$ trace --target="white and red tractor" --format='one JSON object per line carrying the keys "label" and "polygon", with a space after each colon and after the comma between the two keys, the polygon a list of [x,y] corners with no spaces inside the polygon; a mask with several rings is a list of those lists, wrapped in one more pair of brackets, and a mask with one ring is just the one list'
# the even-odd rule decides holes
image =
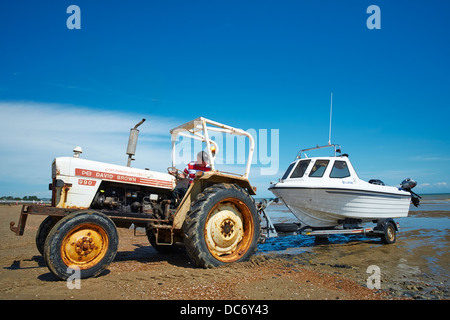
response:
{"label": "white and red tractor", "polygon": [[[131,131],[127,151],[128,165],[124,166],[88,160],[80,158],[81,148],[75,147],[73,157],[58,157],[53,160],[51,189],[52,193],[51,206],[35,205],[23,205],[17,226],[12,221],[9,228],[18,235],[23,235],[28,215],[46,215],[36,234],[36,244],[50,271],[60,279],[68,279],[77,269],[83,279],[101,274],[114,259],[118,248],[118,228],[144,227],[150,243],[159,252],[171,250],[182,242],[188,255],[197,266],[208,268],[230,263],[248,260],[256,251],[261,231],[259,214],[253,198],[256,189],[252,187],[248,179],[253,154],[254,142],[252,136],[246,131],[200,117],[170,130],[172,141],[172,165],[167,172],[157,172],[146,169],[131,168],[130,164],[135,151],[139,127],[145,120],[140,121]],[[211,131],[248,137],[248,152],[244,174],[227,173],[218,171],[214,161],[219,151],[217,143],[208,135]],[[175,160],[178,136],[199,140],[209,156],[211,170],[207,172],[198,171],[192,184],[181,176]]]}

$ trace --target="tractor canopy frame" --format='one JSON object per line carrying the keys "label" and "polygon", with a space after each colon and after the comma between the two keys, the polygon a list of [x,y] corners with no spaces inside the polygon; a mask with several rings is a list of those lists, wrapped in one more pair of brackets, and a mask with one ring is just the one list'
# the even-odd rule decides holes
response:
{"label": "tractor canopy frame", "polygon": [[[209,132],[210,131],[220,132],[240,136],[246,136],[249,140],[249,150],[244,175],[238,175],[248,180],[254,149],[254,139],[249,133],[241,129],[236,128],[214,121],[201,117],[197,118],[170,130],[172,143],[172,166],[175,167],[176,163],[176,141],[178,136],[181,136],[201,141],[206,143],[206,151],[208,154],[210,161],[211,171],[217,171],[215,165],[215,156],[219,151],[217,143],[214,140],[210,139]],[[214,146],[216,152],[212,152],[211,146]]]}

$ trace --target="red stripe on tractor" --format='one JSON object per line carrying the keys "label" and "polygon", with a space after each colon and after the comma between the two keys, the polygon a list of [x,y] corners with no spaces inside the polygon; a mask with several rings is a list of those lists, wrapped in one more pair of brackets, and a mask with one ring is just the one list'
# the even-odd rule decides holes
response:
{"label": "red stripe on tractor", "polygon": [[137,184],[141,184],[166,188],[171,189],[173,186],[171,182],[162,180],[145,178],[127,175],[111,173],[85,169],[77,168],[76,167],[75,172],[75,176],[80,176],[114,181],[135,183]]}

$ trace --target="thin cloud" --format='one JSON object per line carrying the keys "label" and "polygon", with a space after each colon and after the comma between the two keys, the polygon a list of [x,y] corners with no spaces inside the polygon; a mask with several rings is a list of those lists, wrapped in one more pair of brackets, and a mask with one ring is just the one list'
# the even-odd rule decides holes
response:
{"label": "thin cloud", "polygon": [[433,187],[444,188],[448,187],[448,183],[446,182],[438,182],[434,183],[422,183],[417,186],[419,188],[429,188]]}
{"label": "thin cloud", "polygon": [[157,171],[165,171],[167,167],[171,165],[171,146],[169,130],[180,123],[177,119],[158,117],[146,114],[138,114],[99,110],[70,105],[29,102],[0,102],[0,110],[2,125],[0,131],[0,150],[2,150],[0,180],[0,194],[11,194],[11,185],[23,185],[24,194],[28,194],[27,188],[46,185],[50,180],[50,168],[52,159],[59,156],[72,156],[73,147],[80,145],[83,149],[82,157],[92,160],[125,165],[127,161],[126,149],[130,130],[144,117],[147,121],[139,127],[140,133],[133,167],[146,168]]}

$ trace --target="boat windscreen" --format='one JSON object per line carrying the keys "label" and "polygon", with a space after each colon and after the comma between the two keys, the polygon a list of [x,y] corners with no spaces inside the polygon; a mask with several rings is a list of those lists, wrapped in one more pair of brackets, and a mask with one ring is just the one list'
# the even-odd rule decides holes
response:
{"label": "boat windscreen", "polygon": [[295,161],[293,164],[292,162],[286,171],[282,178],[282,180],[286,179],[289,175],[293,168],[296,163]]}
{"label": "boat windscreen", "polygon": [[336,160],[334,164],[330,174],[330,178],[345,178],[350,176],[350,173],[346,162],[344,161],[342,161]]}
{"label": "boat windscreen", "polygon": [[304,174],[311,160],[307,159],[309,160],[303,160],[298,162],[298,164],[294,170],[290,178],[299,178],[303,177]]}
{"label": "boat windscreen", "polygon": [[329,162],[329,160],[316,160],[312,169],[309,175],[309,177],[322,177],[324,173]]}

